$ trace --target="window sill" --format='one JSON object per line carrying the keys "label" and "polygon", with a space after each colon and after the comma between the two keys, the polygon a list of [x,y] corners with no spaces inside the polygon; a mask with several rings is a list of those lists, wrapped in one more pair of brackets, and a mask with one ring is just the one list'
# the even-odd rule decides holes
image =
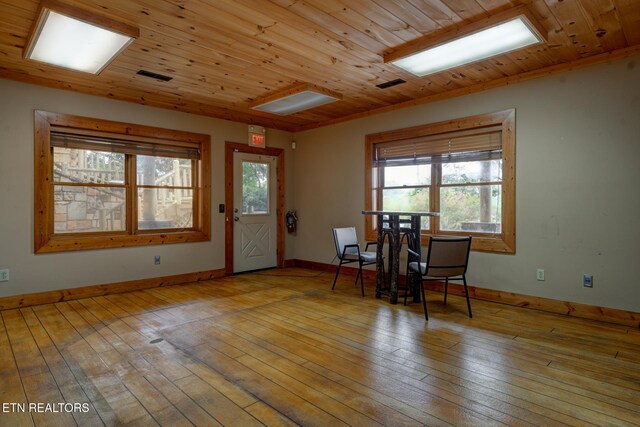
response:
{"label": "window sill", "polygon": [[209,241],[211,236],[201,231],[189,231],[187,232],[170,232],[148,233],[136,235],[66,236],[53,236],[49,238],[43,246],[34,248],[36,254],[97,249],[167,244]]}
{"label": "window sill", "polygon": [[[471,250],[479,252],[499,253],[508,254],[515,254],[515,236],[513,244],[509,244],[505,238],[501,235],[491,236],[482,236],[475,233],[461,234],[455,234],[450,232],[437,234],[443,236],[463,236],[472,235],[472,243]],[[377,241],[377,232],[374,230],[368,230],[365,237],[367,241]],[[428,245],[430,235],[423,234],[421,237],[421,244],[423,247]]]}
{"label": "window sill", "polygon": [[471,250],[481,252],[499,253],[510,254],[515,254],[515,245],[509,245],[503,238],[499,237],[481,237],[473,236],[472,241]]}

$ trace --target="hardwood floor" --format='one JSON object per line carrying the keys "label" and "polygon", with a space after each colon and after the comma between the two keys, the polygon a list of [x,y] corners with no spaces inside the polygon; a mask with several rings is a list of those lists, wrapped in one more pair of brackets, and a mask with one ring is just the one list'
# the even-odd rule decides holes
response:
{"label": "hardwood floor", "polygon": [[[442,304],[442,294],[428,293],[430,320],[425,323],[420,304],[394,306],[374,298],[370,282],[363,300],[349,275],[340,278],[335,292],[331,292],[332,274],[291,268],[184,285],[72,301],[1,312],[0,327],[0,425],[6,426],[181,425],[319,425],[471,425],[640,425],[640,330],[473,300],[474,319],[468,319],[464,299],[452,296],[447,307]],[[54,412],[21,411],[17,403],[85,403],[86,412]]]}

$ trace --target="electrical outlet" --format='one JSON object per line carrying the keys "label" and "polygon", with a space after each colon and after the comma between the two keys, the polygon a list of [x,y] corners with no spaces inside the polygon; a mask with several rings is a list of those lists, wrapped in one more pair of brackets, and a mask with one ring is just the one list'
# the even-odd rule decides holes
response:
{"label": "electrical outlet", "polygon": [[10,280],[10,273],[9,269],[3,269],[1,270],[0,271],[0,282],[6,282]]}
{"label": "electrical outlet", "polygon": [[154,264],[156,265],[160,265],[161,263],[161,257],[159,256],[155,256],[154,259]]}
{"label": "electrical outlet", "polygon": [[536,276],[537,280],[540,281],[544,281],[545,279],[545,273],[544,269],[537,269]]}
{"label": "electrical outlet", "polygon": [[583,276],[583,286],[586,287],[592,288],[593,286],[593,275],[586,274],[584,275]]}

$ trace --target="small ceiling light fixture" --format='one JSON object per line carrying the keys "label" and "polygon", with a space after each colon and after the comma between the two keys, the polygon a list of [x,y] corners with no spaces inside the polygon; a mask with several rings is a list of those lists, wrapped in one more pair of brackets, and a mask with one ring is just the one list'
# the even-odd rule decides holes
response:
{"label": "small ceiling light fixture", "polygon": [[436,38],[424,37],[408,43],[385,55],[384,60],[412,74],[421,77],[485,59],[528,46],[544,42],[544,30],[524,5],[498,14],[481,21],[476,22],[462,28],[448,32]]}
{"label": "small ceiling light fixture", "polygon": [[287,115],[313,108],[322,105],[337,101],[342,99],[342,95],[336,92],[307,83],[300,83],[261,98],[259,98],[250,103],[250,108],[264,112],[280,115]]}
{"label": "small ceiling light fixture", "polygon": [[47,63],[79,71],[98,74],[139,35],[139,30],[134,27],[88,11],[51,0],[45,0],[41,4],[35,21],[30,33],[24,53],[25,58]]}

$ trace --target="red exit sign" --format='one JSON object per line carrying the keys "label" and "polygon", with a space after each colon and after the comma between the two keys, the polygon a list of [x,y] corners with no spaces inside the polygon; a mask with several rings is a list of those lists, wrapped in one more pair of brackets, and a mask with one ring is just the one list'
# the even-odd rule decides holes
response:
{"label": "red exit sign", "polygon": [[266,147],[266,128],[262,127],[250,125],[249,128],[249,137],[248,142],[250,146],[264,148]]}
{"label": "red exit sign", "polygon": [[265,136],[263,135],[252,134],[251,136],[251,140],[250,145],[257,147],[265,147],[266,145]]}

